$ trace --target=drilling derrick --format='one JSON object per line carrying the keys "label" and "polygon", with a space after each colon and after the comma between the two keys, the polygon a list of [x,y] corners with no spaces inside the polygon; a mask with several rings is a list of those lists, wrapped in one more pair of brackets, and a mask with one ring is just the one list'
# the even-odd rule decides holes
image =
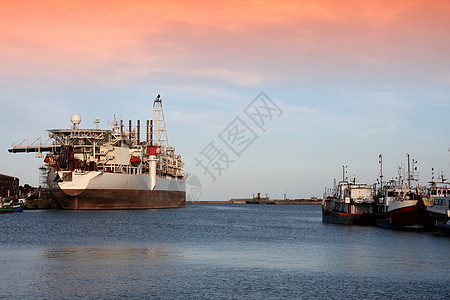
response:
{"label": "drilling derrick", "polygon": [[162,104],[162,100],[159,94],[158,95],[154,101],[153,106],[153,113],[152,117],[153,123],[153,143],[156,145],[161,147],[168,146],[168,141],[166,128],[165,123],[164,114]]}
{"label": "drilling derrick", "polygon": [[158,176],[170,178],[176,178],[180,179],[184,177],[183,169],[185,164],[182,161],[181,155],[175,154],[175,148],[168,145],[168,141],[163,109],[162,104],[162,100],[159,93],[153,104],[153,109],[152,120],[153,126],[152,130],[153,134],[152,140],[152,144],[158,148],[158,154],[157,172]]}

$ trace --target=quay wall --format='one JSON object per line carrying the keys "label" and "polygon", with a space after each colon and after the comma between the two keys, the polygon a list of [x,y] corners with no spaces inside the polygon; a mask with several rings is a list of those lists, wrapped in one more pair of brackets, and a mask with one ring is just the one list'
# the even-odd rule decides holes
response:
{"label": "quay wall", "polygon": [[52,198],[47,198],[45,199],[40,198],[36,199],[27,199],[26,206],[24,207],[28,210],[39,209],[59,209],[60,207],[58,203]]}

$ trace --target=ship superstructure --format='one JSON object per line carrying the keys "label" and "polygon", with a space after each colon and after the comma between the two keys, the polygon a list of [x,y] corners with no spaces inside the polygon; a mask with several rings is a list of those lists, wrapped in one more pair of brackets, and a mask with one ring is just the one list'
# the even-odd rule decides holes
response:
{"label": "ship superstructure", "polygon": [[[142,127],[138,119],[136,126],[130,120],[128,126],[114,116],[110,129],[104,130],[98,128],[99,119],[95,120],[96,129],[80,129],[81,117],[76,114],[71,117],[72,126],[68,129],[55,129],[49,130],[49,143],[34,143],[30,144],[23,142],[10,148],[9,152],[36,152],[38,157],[42,157],[45,152],[45,158],[48,186],[63,209],[132,209],[178,207],[185,205],[185,179],[183,171],[184,166],[181,155],[175,153],[175,148],[169,146],[162,107],[162,100],[159,95],[153,103],[153,118]],[[141,130],[146,126],[147,138],[141,141]]]}

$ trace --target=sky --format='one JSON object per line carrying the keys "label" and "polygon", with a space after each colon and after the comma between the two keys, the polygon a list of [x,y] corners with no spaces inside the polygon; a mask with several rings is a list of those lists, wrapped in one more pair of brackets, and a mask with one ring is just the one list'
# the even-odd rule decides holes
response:
{"label": "sky", "polygon": [[383,155],[384,179],[396,178],[398,167],[406,165],[407,155],[416,160],[421,184],[426,184],[431,178],[431,168],[450,177],[450,3],[446,1],[383,0],[363,1],[113,1],[2,0],[0,4],[0,151],[0,173],[20,178],[20,184],[39,185],[39,168],[44,162],[33,154],[10,154],[8,148],[27,139],[48,138],[47,129],[70,128],[70,116],[76,112],[82,117],[80,128],[95,128],[94,119],[99,116],[100,128],[107,129],[116,114],[119,119],[145,122],[151,118],[153,99],[161,93],[169,142],[184,159],[189,188],[198,191],[192,200],[228,200],[232,198],[249,197],[259,192],[274,199],[321,197],[324,190],[342,177],[342,166],[347,166],[348,176],[364,183],[374,184],[380,174],[379,155]]}

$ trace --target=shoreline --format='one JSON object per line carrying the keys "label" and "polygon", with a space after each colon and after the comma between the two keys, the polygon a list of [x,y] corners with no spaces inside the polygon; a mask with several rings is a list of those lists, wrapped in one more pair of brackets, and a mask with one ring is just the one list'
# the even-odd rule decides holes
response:
{"label": "shoreline", "polygon": [[231,199],[227,201],[186,201],[186,204],[256,204],[279,205],[321,205],[323,200],[319,199],[306,199],[284,200],[268,200],[258,201],[257,199],[253,199],[249,198],[250,199]]}

